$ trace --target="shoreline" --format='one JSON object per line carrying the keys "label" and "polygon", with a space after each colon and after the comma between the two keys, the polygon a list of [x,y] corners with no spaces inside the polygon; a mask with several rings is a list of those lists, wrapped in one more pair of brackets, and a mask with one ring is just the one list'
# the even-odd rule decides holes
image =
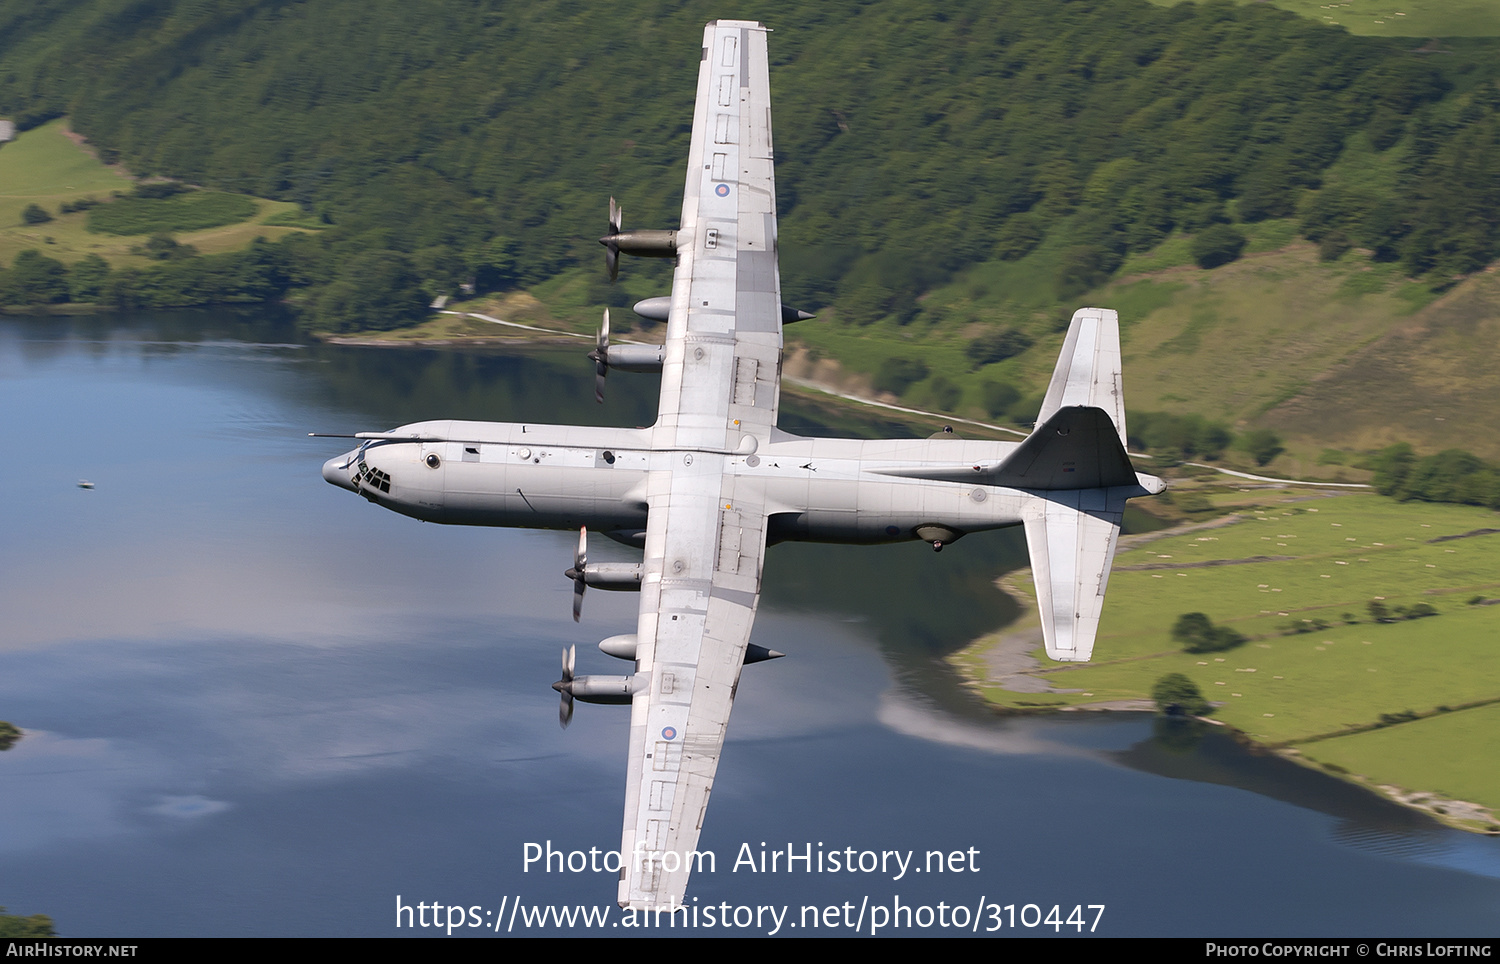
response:
{"label": "shoreline", "polygon": [[[994,584],[1016,602],[1020,612],[1011,623],[979,638],[944,658],[971,691],[996,715],[1044,715],[1084,712],[1157,713],[1154,699],[1107,700],[1084,704],[1031,703],[1021,698],[1002,703],[985,694],[986,689],[999,689],[1012,694],[1045,698],[1049,694],[1079,694],[1081,690],[1056,688],[1045,676],[1077,665],[1068,663],[1046,664],[1033,653],[1042,646],[1040,615],[1031,591],[1031,569],[1023,566],[996,579]],[[1266,744],[1232,725],[1209,717],[1195,717],[1202,723],[1223,728],[1236,742],[1360,788],[1406,808],[1423,813],[1444,826],[1488,837],[1500,837],[1500,830],[1486,829],[1500,821],[1492,807],[1447,797],[1436,791],[1416,790],[1393,784],[1379,783],[1305,756],[1300,745],[1360,732],[1371,727],[1357,727],[1346,732],[1319,734],[1293,741]],[[1121,537],[1121,547],[1135,547],[1163,538],[1240,522],[1236,513],[1204,522],[1190,522],[1151,532]]]}

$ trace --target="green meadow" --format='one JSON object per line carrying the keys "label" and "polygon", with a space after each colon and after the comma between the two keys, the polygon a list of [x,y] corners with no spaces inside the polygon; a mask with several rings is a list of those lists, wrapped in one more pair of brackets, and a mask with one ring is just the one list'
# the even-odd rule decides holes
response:
{"label": "green meadow", "polygon": [[[1431,790],[1500,810],[1500,769],[1493,765],[1500,697],[1500,607],[1473,601],[1500,596],[1500,532],[1463,535],[1500,526],[1500,516],[1487,510],[1449,505],[1399,502],[1370,494],[1325,495],[1265,489],[1223,494],[1222,501],[1251,502],[1221,522],[1124,545],[1117,554],[1093,662],[1078,667],[1052,663],[1037,649],[1043,679],[1060,692],[1020,694],[984,684],[983,695],[1003,707],[1059,707],[1148,698],[1154,682],[1168,673],[1184,673],[1216,707],[1210,718],[1234,727],[1258,742],[1293,748],[1305,759],[1332,765],[1370,783]],[[1250,638],[1236,649],[1208,654],[1185,653],[1171,638],[1172,624],[1185,612],[1201,612]],[[1379,624],[1368,611],[1373,599],[1393,611],[1426,602],[1438,615]],[[962,660],[970,668],[980,665],[989,640]],[[1029,578],[1011,582],[1030,591]]]}
{"label": "green meadow", "polygon": [[[172,230],[179,242],[193,245],[205,254],[241,249],[258,236],[272,240],[307,226],[289,221],[302,215],[296,204],[214,192],[192,192],[162,199],[113,198],[114,192],[127,193],[135,186],[132,178],[118,167],[107,166],[69,136],[65,120],[57,120],[28,131],[0,147],[0,265],[9,265],[20,251],[33,248],[69,265],[89,254],[98,254],[115,266],[150,264],[151,260],[134,252],[148,234]],[[23,224],[22,211],[33,202],[47,211],[54,220],[37,225]],[[104,202],[90,210],[61,214],[60,205],[89,198]]]}

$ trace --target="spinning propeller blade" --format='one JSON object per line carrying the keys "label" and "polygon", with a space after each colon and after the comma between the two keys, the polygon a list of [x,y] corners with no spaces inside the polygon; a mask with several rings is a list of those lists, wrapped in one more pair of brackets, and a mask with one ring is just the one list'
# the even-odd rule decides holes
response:
{"label": "spinning propeller blade", "polygon": [[562,678],[552,686],[560,695],[559,720],[561,728],[567,729],[572,717],[574,700],[571,691],[572,682],[574,678],[575,658],[575,647],[570,645],[562,650]]}
{"label": "spinning propeller blade", "polygon": [[574,581],[573,600],[573,617],[575,622],[580,621],[582,601],[586,589],[585,570],[587,561],[586,538],[586,527],[581,527],[579,542],[575,555],[574,566],[565,571],[565,576]]}

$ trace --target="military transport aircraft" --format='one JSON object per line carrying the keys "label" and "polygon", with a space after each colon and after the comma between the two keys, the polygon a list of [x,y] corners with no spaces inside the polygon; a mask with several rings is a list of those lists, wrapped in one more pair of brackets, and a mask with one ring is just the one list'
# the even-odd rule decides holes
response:
{"label": "military transport aircraft", "polygon": [[[622,253],[676,257],[672,295],[636,306],[668,323],[664,346],[609,345],[607,313],[594,353],[600,398],[609,368],[662,372],[658,419],[650,428],[630,429],[440,420],[356,435],[358,448],[323,465],[324,479],[394,511],[431,522],[580,530],[573,569],[575,619],[586,586],[640,590],[636,632],[603,640],[604,652],[636,663],[630,676],[575,676],[572,647],[565,651],[559,689],[565,726],[574,700],[631,705],[630,737],[618,901],[626,909],[681,907],[742,666],[782,654],[749,644],[767,546],[783,539],[868,544],[920,538],[938,549],[970,532],[1023,524],[1039,598],[1046,652],[1055,660],[1084,661],[1091,653],[1126,499],[1163,490],[1162,480],[1135,472],[1127,452],[1116,312],[1085,308],[1074,315],[1032,435],[1018,443],[937,438],[882,441],[795,437],[777,428],[784,323],[810,317],[781,305],[766,28],[756,22],[716,21],[705,28],[681,222],[676,231],[624,231],[614,202],[605,243],[611,276]],[[597,564],[586,559],[586,528],[645,550],[641,564]]]}

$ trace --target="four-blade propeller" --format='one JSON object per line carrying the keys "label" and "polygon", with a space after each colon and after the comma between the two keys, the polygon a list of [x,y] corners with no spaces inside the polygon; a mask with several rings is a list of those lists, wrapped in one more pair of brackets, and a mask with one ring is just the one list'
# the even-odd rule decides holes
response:
{"label": "four-blade propeller", "polygon": [[610,280],[615,281],[618,276],[618,269],[620,248],[614,238],[620,234],[622,229],[623,213],[615,198],[610,197],[608,232],[603,240],[606,248],[606,264]]}
{"label": "four-blade propeller", "polygon": [[562,728],[567,729],[572,717],[574,700],[571,690],[574,678],[575,660],[575,647],[571,645],[562,650],[562,678],[551,687],[560,693],[559,721]]}
{"label": "four-blade propeller", "polygon": [[610,325],[610,318],[609,311],[606,307],[603,313],[601,324],[596,337],[596,348],[587,356],[595,362],[596,378],[596,401],[602,403],[604,399],[604,387],[609,368],[608,357]]}
{"label": "four-blade propeller", "polygon": [[575,554],[574,566],[563,574],[574,582],[573,597],[573,618],[576,623],[580,620],[582,602],[587,586],[585,576],[587,561],[586,527],[581,527],[579,541]]}

